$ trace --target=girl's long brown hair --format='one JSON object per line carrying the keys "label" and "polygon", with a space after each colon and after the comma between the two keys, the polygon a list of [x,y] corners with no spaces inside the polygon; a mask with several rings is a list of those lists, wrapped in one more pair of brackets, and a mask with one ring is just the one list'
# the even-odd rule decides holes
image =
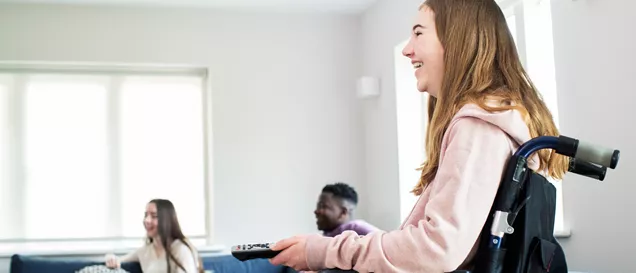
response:
{"label": "girl's long brown hair", "polygon": [[[442,88],[436,98],[429,97],[428,114],[429,124],[426,135],[426,161],[422,164],[420,181],[412,191],[418,196],[423,190],[435,177],[439,164],[442,140],[451,120],[461,107],[468,103],[474,103],[491,112],[515,109],[523,115],[532,137],[548,135],[555,136],[559,134],[550,112],[521,64],[512,35],[509,31],[504,14],[494,0],[426,0],[419,9],[430,8],[435,15],[436,30],[444,51],[444,73],[442,83]],[[569,164],[568,159],[549,150],[541,150],[539,154],[539,170],[545,171],[547,175],[559,179],[566,173]],[[495,107],[486,105],[486,99],[496,99],[503,105]]]}
{"label": "girl's long brown hair", "polygon": [[[171,247],[172,243],[176,240],[180,241],[188,247],[191,251],[194,259],[198,260],[198,273],[204,273],[203,263],[201,258],[195,254],[193,246],[189,244],[187,238],[183,233],[180,226],[174,205],[171,201],[164,199],[154,199],[149,202],[156,205],[157,209],[158,225],[158,233],[163,248],[165,252],[166,261],[168,266],[167,271],[168,273],[172,273],[171,261],[178,267],[184,271],[185,269],[181,262],[178,260],[172,252]],[[147,239],[148,243],[153,243],[153,238],[149,237]]]}

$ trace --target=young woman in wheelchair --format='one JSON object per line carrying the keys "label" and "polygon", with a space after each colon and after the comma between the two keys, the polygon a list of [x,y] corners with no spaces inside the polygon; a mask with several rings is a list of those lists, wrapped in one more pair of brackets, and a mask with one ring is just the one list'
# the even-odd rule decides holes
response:
{"label": "young woman in wheelchair", "polygon": [[[470,270],[474,264],[474,256],[480,233],[487,219],[507,162],[518,146],[534,137],[544,135],[558,136],[558,132],[551,114],[523,68],[503,14],[494,0],[428,0],[421,5],[411,30],[410,39],[402,53],[412,61],[418,90],[429,94],[429,125],[427,129],[426,148],[427,161],[422,164],[420,181],[412,191],[420,198],[399,229],[387,232],[379,231],[361,237],[351,230],[333,238],[316,235],[301,235],[278,241],[272,250],[283,251],[270,261],[274,264],[282,264],[298,270],[319,270],[335,268],[360,272],[409,272],[440,273],[463,269]],[[534,155],[529,162],[530,168],[547,176],[561,178],[568,169],[568,158],[544,149]]]}

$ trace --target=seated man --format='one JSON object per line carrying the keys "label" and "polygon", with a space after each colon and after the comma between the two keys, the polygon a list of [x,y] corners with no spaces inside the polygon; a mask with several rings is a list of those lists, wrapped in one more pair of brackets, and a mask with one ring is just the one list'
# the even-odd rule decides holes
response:
{"label": "seated man", "polygon": [[357,205],[358,201],[358,196],[356,191],[351,187],[343,182],[327,185],[323,188],[319,198],[316,210],[314,212],[318,229],[323,232],[323,235],[331,237],[338,235],[347,230],[353,230],[359,235],[365,235],[378,229],[370,224],[362,220],[353,220],[353,211]]}

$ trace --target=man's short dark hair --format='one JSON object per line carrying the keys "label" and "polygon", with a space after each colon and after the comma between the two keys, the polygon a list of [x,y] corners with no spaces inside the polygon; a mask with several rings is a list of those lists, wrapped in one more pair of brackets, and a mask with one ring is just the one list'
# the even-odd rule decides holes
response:
{"label": "man's short dark hair", "polygon": [[331,193],[335,197],[340,198],[347,201],[353,203],[351,204],[357,205],[358,201],[358,195],[354,188],[342,182],[326,185],[322,190],[323,193]]}

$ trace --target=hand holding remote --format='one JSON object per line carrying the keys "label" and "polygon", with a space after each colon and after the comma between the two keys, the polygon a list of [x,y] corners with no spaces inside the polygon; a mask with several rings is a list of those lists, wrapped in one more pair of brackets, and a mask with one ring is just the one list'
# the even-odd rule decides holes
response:
{"label": "hand holding remote", "polygon": [[279,241],[273,246],[272,245],[272,250],[281,252],[280,254],[272,258],[271,258],[270,262],[275,265],[283,265],[292,268],[297,271],[305,271],[310,270],[307,263],[306,254],[306,247],[308,236],[306,235],[299,235]]}

